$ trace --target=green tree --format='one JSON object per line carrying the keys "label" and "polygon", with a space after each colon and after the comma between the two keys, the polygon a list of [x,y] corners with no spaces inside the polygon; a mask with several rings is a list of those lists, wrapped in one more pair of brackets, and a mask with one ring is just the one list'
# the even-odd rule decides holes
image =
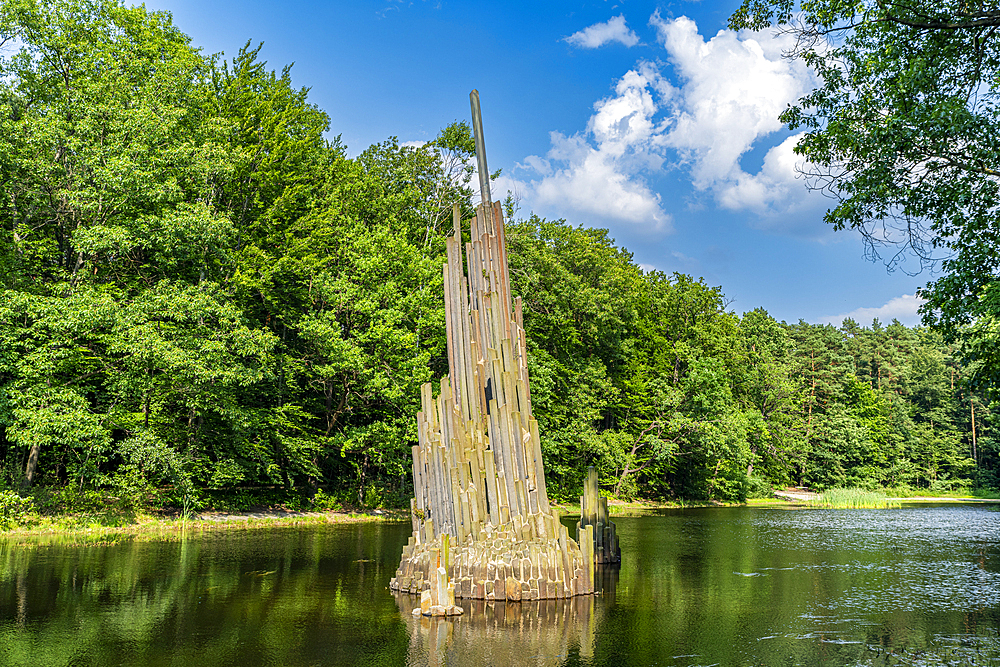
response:
{"label": "green tree", "polygon": [[803,399],[802,411],[804,418],[802,438],[802,449],[796,452],[793,459],[799,484],[823,487],[843,485],[847,480],[844,453],[855,446],[854,442],[860,435],[857,425],[848,412],[848,394],[856,385],[853,360],[847,355],[843,339],[839,331],[830,325],[812,325],[801,321],[789,328],[789,334],[796,347],[795,362],[790,372],[800,385]]}
{"label": "green tree", "polygon": [[745,313],[739,325],[747,355],[746,371],[738,382],[737,397],[758,424],[751,432],[752,438],[750,443],[751,457],[747,473],[773,484],[786,485],[791,481],[792,463],[796,452],[802,448],[803,416],[800,411],[803,390],[791,376],[794,347],[787,330],[762,308]]}
{"label": "green tree", "polygon": [[981,383],[994,386],[1000,378],[1000,366],[978,341],[988,338],[988,347],[995,349],[994,323],[1000,312],[995,294],[1000,274],[998,235],[1000,206],[1000,108],[997,103],[1000,80],[1000,15],[992,4],[978,0],[905,0],[889,3],[876,0],[843,3],[832,0],[746,0],[729,21],[732,28],[762,29],[773,24],[798,36],[793,56],[802,58],[818,76],[821,85],[787,109],[780,118],[791,128],[806,131],[795,150],[808,159],[809,184],[838,198],[824,218],[837,229],[854,228],[861,232],[873,256],[884,256],[891,267],[913,257],[920,267],[940,262],[940,276],[919,291],[928,301],[922,308],[925,322],[941,328],[950,338],[964,338],[964,327],[974,323],[979,331],[970,337],[970,356],[984,361],[977,370]]}

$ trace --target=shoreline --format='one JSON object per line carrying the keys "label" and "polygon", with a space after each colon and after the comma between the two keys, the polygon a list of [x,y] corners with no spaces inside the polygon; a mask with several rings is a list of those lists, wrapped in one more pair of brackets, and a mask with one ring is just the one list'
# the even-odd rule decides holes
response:
{"label": "shoreline", "polygon": [[[776,490],[771,498],[749,499],[746,504],[755,506],[772,505],[806,504],[819,498],[821,494],[817,492],[784,489],[786,490]],[[919,496],[900,497],[888,496],[886,500],[904,504],[911,503],[915,504],[932,503],[1000,503],[1000,499],[984,498],[978,498],[971,496],[930,496],[923,495]]]}
{"label": "shoreline", "polygon": [[0,531],[0,544],[13,543],[20,546],[52,544],[71,545],[109,545],[128,540],[165,540],[182,539],[193,534],[219,533],[310,525],[346,525],[366,523],[387,523],[408,521],[408,513],[385,510],[368,512],[316,511],[297,511],[276,509],[239,512],[202,512],[189,519],[166,516],[140,515],[134,521],[117,525],[103,525],[99,519],[82,516],[65,515],[43,518],[41,522]]}
{"label": "shoreline", "polygon": [[[205,534],[303,526],[409,522],[409,512],[405,510],[374,510],[367,512],[319,511],[300,511],[280,509],[263,509],[248,511],[206,511],[187,519],[164,515],[140,515],[130,522],[118,524],[105,524],[97,517],[70,515],[43,517],[41,522],[0,531],[0,542],[22,546],[51,544],[74,545],[109,545],[128,540],[168,540],[183,539],[194,533]],[[712,507],[811,507],[807,503],[819,493],[779,491],[769,498],[748,499],[745,503],[726,504],[712,501],[687,503],[667,502],[609,502],[610,518],[639,516],[664,510]],[[938,503],[959,504],[1000,503],[1000,499],[965,497],[914,496],[890,499],[903,504],[925,504]],[[579,515],[579,506],[553,503],[563,517]]]}

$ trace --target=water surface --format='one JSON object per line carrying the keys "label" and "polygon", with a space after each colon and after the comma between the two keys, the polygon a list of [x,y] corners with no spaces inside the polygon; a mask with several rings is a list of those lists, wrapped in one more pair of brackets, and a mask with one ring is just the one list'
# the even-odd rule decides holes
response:
{"label": "water surface", "polygon": [[617,518],[623,561],[620,567],[603,571],[603,594],[570,600],[511,604],[465,603],[467,614],[454,620],[414,619],[408,612],[416,600],[388,591],[410,524],[317,526],[193,534],[183,540],[86,546],[0,543],[0,665],[514,665],[1000,665],[1000,513],[992,506],[950,506],[883,510],[716,508],[679,510],[638,518]]}

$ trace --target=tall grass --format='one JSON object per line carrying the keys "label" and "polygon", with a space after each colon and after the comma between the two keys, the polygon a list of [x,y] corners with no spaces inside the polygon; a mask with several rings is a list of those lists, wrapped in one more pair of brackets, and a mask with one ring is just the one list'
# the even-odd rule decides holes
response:
{"label": "tall grass", "polygon": [[901,507],[901,503],[897,500],[891,498],[882,492],[872,491],[856,488],[835,488],[822,492],[816,499],[808,501],[810,505],[819,507],[830,508],[896,508]]}

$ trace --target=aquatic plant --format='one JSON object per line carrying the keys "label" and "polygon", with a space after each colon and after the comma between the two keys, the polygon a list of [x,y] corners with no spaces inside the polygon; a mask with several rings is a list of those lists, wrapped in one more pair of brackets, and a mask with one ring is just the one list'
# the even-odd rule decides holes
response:
{"label": "aquatic plant", "polygon": [[857,488],[833,488],[823,492],[816,498],[808,501],[809,505],[828,508],[897,508],[902,506],[899,500],[888,496],[884,493],[879,491],[873,491]]}

